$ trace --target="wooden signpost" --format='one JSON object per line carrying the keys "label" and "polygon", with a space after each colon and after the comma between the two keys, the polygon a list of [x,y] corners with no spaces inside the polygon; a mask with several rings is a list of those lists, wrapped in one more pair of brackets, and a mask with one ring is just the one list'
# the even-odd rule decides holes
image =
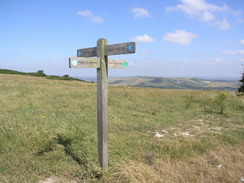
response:
{"label": "wooden signpost", "polygon": [[[103,169],[108,169],[108,147],[107,143],[108,121],[108,114],[107,110],[108,106],[108,68],[128,68],[128,62],[124,60],[108,59],[108,55],[130,54],[135,53],[136,44],[133,42],[123,43],[119,44],[107,45],[107,39],[99,39],[97,42],[97,47],[86,48],[77,50],[77,57],[69,57],[69,68],[97,68],[97,117],[98,121],[97,125],[98,129],[98,158],[100,165]],[[91,57],[98,57],[96,58],[89,58]]]}

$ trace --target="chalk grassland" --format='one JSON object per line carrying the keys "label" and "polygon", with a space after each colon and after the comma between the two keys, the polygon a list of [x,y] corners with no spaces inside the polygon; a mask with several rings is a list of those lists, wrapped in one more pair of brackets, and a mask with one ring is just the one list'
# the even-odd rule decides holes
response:
{"label": "chalk grassland", "polygon": [[109,79],[110,84],[117,85],[129,86],[144,87],[160,88],[167,89],[185,89],[206,90],[211,90],[216,89],[227,90],[236,91],[238,87],[238,81],[227,81],[229,80],[223,81],[213,81],[195,78],[170,78],[150,77],[130,77],[126,78],[113,78]]}
{"label": "chalk grassland", "polygon": [[109,86],[109,168],[107,172],[102,171],[98,166],[97,157],[97,132],[96,109],[96,84],[73,81],[59,81],[27,76],[5,75],[0,75],[0,182],[4,183],[13,182],[36,182],[40,183],[53,182],[131,182],[135,183],[152,182],[165,182],[169,183],[186,182],[241,182],[244,178],[244,96],[237,97],[234,93],[227,92],[180,90],[169,90],[116,86]]}

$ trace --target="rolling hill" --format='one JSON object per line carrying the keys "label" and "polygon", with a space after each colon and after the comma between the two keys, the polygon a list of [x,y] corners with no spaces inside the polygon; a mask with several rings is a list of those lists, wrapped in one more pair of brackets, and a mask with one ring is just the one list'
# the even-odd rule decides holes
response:
{"label": "rolling hill", "polygon": [[115,78],[109,79],[109,83],[112,85],[121,85],[125,86],[142,87],[158,88],[169,89],[185,89],[204,90],[210,90],[214,89],[225,90],[236,91],[238,87],[238,81],[230,80],[207,80],[196,78],[173,78],[153,77],[129,77],[127,78]]}

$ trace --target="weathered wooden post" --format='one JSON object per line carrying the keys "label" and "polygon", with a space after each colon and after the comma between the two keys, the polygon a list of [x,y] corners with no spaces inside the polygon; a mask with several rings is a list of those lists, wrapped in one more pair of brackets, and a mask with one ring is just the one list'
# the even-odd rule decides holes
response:
{"label": "weathered wooden post", "polygon": [[[97,42],[97,47],[86,48],[77,50],[77,57],[69,57],[69,68],[97,68],[97,115],[98,123],[97,121],[98,133],[98,158],[100,166],[104,169],[108,169],[108,108],[108,68],[128,68],[128,62],[124,60],[108,59],[108,55],[112,55],[125,54],[135,53],[135,42],[122,43],[120,44],[107,45],[107,39],[99,39]],[[96,56],[98,58],[89,58]]]}
{"label": "weathered wooden post", "polygon": [[108,59],[106,55],[105,54],[105,49],[107,44],[107,40],[103,39],[99,39],[97,42],[97,55],[99,59],[100,64],[100,68],[97,68],[97,114],[98,124],[97,122],[98,128],[98,157],[100,165],[103,169],[107,169],[108,167],[108,147],[107,140],[108,132],[107,134],[108,128],[108,77]]}

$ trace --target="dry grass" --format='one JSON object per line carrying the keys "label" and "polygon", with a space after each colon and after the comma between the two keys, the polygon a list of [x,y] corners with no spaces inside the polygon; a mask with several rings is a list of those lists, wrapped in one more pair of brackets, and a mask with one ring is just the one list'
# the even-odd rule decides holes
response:
{"label": "dry grass", "polygon": [[151,182],[158,183],[217,183],[221,182],[228,183],[236,183],[241,182],[241,180],[244,176],[244,145],[243,143],[236,146],[227,146],[219,148],[215,150],[209,150],[201,156],[192,157],[187,159],[184,161],[174,161],[170,160],[166,161],[161,161],[159,160],[152,165],[146,163],[138,162],[140,163],[131,161],[126,164],[126,163],[114,170],[114,172],[109,175],[103,178],[103,182],[120,182],[129,183],[127,182],[136,183],[147,183]]}

